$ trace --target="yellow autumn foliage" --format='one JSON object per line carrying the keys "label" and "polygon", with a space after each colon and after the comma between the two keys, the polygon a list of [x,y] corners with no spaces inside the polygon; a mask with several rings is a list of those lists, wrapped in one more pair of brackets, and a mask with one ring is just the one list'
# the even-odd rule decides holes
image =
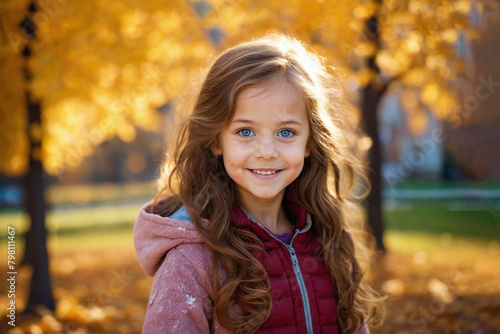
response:
{"label": "yellow autumn foliage", "polygon": [[[82,159],[93,152],[95,146],[116,135],[127,142],[135,138],[136,126],[156,130],[160,124],[160,115],[155,109],[174,97],[205,62],[206,57],[213,49],[191,3],[182,0],[170,1],[167,6],[163,1],[74,1],[70,2],[48,1],[35,1],[37,12],[30,16],[37,30],[37,37],[30,40],[20,29],[21,19],[28,14],[27,1],[9,0],[0,3],[0,12],[2,32],[0,43],[0,63],[9,65],[0,67],[0,94],[0,172],[12,175],[20,174],[26,171],[29,154],[25,96],[27,88],[41,104],[42,114],[42,124],[35,131],[42,141],[41,157],[45,169],[52,175],[78,165]],[[31,50],[31,56],[27,65],[21,53],[28,43]],[[33,78],[27,83],[23,76],[23,66],[27,66]]]}
{"label": "yellow autumn foliage", "polygon": [[[33,17],[37,30],[38,38],[31,40],[22,34],[18,24],[26,13],[27,0],[5,0],[0,3],[1,22],[0,61],[7,65],[0,68],[0,173],[19,174],[25,172],[29,153],[26,125],[25,90],[29,89],[42,104],[42,126],[39,130],[42,141],[41,159],[47,172],[54,174],[77,165],[86,156],[92,153],[95,146],[115,135],[126,141],[134,139],[136,126],[155,130],[161,122],[156,108],[173,98],[192,80],[207,63],[207,57],[245,40],[260,37],[270,31],[282,32],[298,38],[311,46],[342,74],[351,88],[358,91],[370,83],[383,84],[398,82],[406,89],[412,89],[417,100],[409,113],[425,106],[443,118],[460,111],[448,83],[463,72],[462,60],[454,47],[460,36],[466,37],[475,35],[469,14],[472,9],[479,11],[485,5],[482,0],[474,3],[464,0],[384,0],[380,2],[373,0],[294,0],[285,2],[276,0],[217,0],[195,1],[172,0],[167,3],[158,0],[144,1],[36,1],[38,9]],[[379,44],[374,44],[365,31],[366,21],[375,13],[378,18]],[[20,52],[28,42],[32,51],[28,66],[33,76],[28,86],[22,77],[24,62]],[[378,74],[367,68],[366,60],[373,56],[381,70]],[[215,29],[224,37],[219,41],[211,40],[209,36]],[[415,128],[421,128],[425,123],[420,115],[409,119],[416,119]]]}

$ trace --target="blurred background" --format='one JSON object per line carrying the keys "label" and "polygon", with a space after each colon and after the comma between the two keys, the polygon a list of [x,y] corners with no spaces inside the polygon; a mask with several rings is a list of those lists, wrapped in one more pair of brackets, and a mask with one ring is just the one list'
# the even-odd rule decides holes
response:
{"label": "blurred background", "polygon": [[[166,144],[166,130],[178,97],[192,86],[211,59],[226,48],[274,30],[300,39],[322,56],[344,85],[346,98],[352,105],[352,113],[366,134],[355,146],[367,154],[373,188],[366,204],[366,219],[376,238],[379,251],[369,274],[375,288],[386,294],[387,318],[382,326],[371,331],[377,333],[500,333],[500,6],[497,0],[316,0],[156,1],[4,0],[0,3],[0,246],[2,278],[16,271],[15,298],[9,297],[10,284],[0,283],[0,333],[140,333],[152,282],[140,269],[133,246],[133,223],[141,206],[155,195],[155,181]],[[15,299],[15,327],[9,324],[10,302]]]}

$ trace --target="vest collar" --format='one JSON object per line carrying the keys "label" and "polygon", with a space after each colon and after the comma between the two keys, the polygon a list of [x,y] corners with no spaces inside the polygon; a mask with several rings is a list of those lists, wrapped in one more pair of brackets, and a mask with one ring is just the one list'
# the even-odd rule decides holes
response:
{"label": "vest collar", "polygon": [[[302,207],[294,197],[287,192],[284,199],[283,204],[291,221],[290,221],[294,227],[299,229],[303,229],[308,221],[308,214],[304,207]],[[232,224],[238,227],[248,227],[254,224],[254,219],[241,207],[239,203],[234,203],[231,212],[231,220]]]}

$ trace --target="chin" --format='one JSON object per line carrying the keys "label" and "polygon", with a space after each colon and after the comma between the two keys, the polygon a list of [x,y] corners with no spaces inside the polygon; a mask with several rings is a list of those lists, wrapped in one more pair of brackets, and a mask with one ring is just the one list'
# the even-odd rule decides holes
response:
{"label": "chin", "polygon": [[277,192],[279,193],[254,193],[253,196],[258,199],[261,200],[271,200],[277,197],[281,193]]}

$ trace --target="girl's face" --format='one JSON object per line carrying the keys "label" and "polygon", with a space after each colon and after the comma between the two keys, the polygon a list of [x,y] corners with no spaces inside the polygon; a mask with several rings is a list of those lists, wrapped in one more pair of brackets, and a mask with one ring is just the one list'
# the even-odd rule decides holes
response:
{"label": "girl's face", "polygon": [[302,94],[285,81],[276,79],[262,84],[244,89],[237,98],[235,111],[230,123],[222,132],[219,139],[219,148],[215,150],[215,154],[222,154],[225,168],[227,173],[236,184],[242,203],[257,203],[277,201],[281,204],[286,187],[296,179],[302,171],[304,163],[304,158],[309,156],[308,141],[310,133],[305,101]]}

